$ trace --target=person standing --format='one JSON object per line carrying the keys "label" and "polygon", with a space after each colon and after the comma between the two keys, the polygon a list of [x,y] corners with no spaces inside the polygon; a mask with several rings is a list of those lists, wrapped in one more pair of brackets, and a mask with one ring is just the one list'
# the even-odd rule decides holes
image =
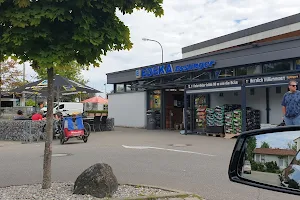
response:
{"label": "person standing", "polygon": [[282,105],[283,120],[287,126],[292,125],[300,125],[300,91],[297,90],[297,83],[295,80],[291,80],[290,82],[289,80],[289,87],[288,85],[289,91],[283,96]]}

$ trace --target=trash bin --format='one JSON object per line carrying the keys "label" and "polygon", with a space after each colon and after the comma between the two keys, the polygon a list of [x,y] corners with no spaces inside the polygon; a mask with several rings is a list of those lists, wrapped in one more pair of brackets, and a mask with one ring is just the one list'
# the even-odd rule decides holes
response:
{"label": "trash bin", "polygon": [[152,130],[156,129],[155,113],[154,111],[150,110],[149,109],[146,113],[147,117],[147,130]]}

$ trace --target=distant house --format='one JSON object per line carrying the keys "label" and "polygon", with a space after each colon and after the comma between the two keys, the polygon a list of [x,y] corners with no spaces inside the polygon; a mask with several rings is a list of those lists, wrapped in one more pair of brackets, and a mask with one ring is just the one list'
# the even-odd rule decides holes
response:
{"label": "distant house", "polygon": [[297,151],[299,151],[300,149],[300,137],[296,138],[294,141],[297,145]]}
{"label": "distant house", "polygon": [[281,169],[283,169],[287,167],[289,163],[290,163],[297,153],[296,151],[288,149],[283,149],[275,148],[277,149],[267,148],[256,148],[253,153],[254,153],[254,160],[257,162],[261,163],[272,162],[272,161],[276,162],[278,167]]}

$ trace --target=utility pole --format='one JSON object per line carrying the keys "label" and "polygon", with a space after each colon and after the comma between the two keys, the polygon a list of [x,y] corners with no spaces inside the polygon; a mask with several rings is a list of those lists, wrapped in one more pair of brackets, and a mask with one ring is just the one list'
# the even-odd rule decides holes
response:
{"label": "utility pole", "polygon": [[104,84],[105,88],[105,96],[107,99],[107,95],[106,86],[107,84],[106,83]]}

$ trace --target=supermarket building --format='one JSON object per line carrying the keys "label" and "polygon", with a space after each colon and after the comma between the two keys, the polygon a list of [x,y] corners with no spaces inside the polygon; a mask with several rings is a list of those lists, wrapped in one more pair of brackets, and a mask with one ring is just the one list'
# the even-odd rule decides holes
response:
{"label": "supermarket building", "polygon": [[225,105],[230,107],[238,105],[242,113],[242,129],[247,131],[247,111],[249,107],[259,113],[259,120],[261,124],[279,124],[282,120],[281,101],[284,94],[288,89],[287,85],[289,79],[299,79],[300,71],[300,14],[291,16],[243,30],[203,42],[182,48],[182,59],[111,73],[107,74],[107,84],[114,84],[114,93],[109,95],[109,116],[115,118],[115,126],[138,127],[146,127],[147,123],[146,110],[156,110],[156,129],[168,129],[179,128],[184,122],[186,130],[194,132],[199,130],[198,112],[199,102],[207,108],[212,108]]}

